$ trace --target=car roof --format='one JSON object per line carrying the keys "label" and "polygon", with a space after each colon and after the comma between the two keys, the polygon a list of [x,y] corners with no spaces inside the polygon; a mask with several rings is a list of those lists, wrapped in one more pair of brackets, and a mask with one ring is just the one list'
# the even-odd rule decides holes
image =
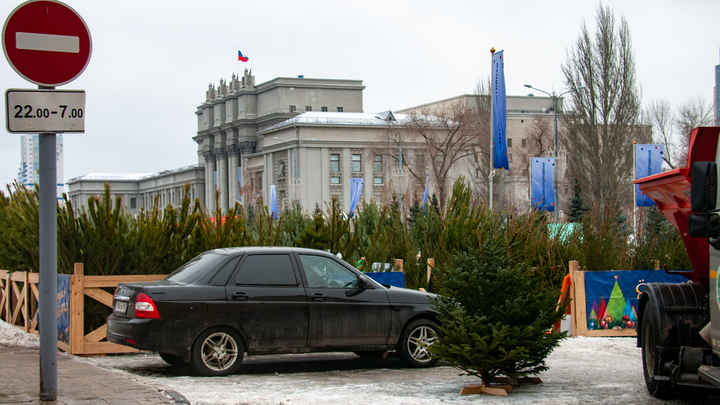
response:
{"label": "car roof", "polygon": [[335,256],[325,251],[316,249],[292,247],[260,246],[253,246],[251,247],[240,247],[222,248],[211,250],[214,253],[228,255],[240,253],[285,253],[294,252],[308,254],[318,254],[328,256]]}

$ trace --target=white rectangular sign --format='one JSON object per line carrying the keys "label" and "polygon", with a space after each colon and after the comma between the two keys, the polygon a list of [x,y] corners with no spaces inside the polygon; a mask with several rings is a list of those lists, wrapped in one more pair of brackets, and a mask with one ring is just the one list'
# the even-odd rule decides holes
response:
{"label": "white rectangular sign", "polygon": [[45,132],[64,133],[84,133],[85,94],[84,90],[52,90],[8,89],[6,93],[6,120],[8,133],[41,133]]}

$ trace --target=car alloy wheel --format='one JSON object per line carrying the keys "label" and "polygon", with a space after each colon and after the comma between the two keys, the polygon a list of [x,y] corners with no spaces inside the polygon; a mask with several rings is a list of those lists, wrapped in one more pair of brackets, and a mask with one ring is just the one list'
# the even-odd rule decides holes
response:
{"label": "car alloy wheel", "polygon": [[428,326],[421,326],[412,331],[407,342],[409,352],[415,361],[424,362],[432,360],[428,351],[430,346],[434,343],[437,338],[437,335],[433,329]]}
{"label": "car alloy wheel", "polygon": [[230,368],[237,359],[238,353],[237,343],[231,336],[223,332],[218,332],[207,337],[202,344],[202,359],[205,366],[214,371],[221,372]]}
{"label": "car alloy wheel", "polygon": [[430,346],[436,342],[440,334],[438,326],[433,321],[426,319],[418,319],[407,325],[401,337],[398,349],[398,354],[405,364],[410,367],[429,367],[434,365],[438,359],[433,359],[429,351]]}
{"label": "car alloy wheel", "polygon": [[193,349],[193,365],[199,373],[209,376],[220,376],[232,374],[238,369],[243,359],[244,350],[243,345],[236,333],[229,329],[225,328],[209,329],[202,333],[198,338]]}

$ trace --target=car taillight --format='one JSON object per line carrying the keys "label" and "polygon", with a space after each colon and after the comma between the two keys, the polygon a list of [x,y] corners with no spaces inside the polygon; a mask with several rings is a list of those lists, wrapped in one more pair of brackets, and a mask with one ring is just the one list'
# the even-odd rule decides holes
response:
{"label": "car taillight", "polygon": [[136,299],[135,306],[135,317],[139,318],[160,319],[160,315],[158,311],[155,303],[152,298],[147,295],[143,293],[139,293]]}

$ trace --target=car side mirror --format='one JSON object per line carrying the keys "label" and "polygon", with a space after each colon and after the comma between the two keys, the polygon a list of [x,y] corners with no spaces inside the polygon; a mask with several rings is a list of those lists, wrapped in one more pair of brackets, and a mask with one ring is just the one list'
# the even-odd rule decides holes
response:
{"label": "car side mirror", "polygon": [[367,289],[372,288],[372,284],[368,281],[367,276],[362,275],[358,277],[358,288],[363,290]]}
{"label": "car side mirror", "polygon": [[716,238],[720,236],[720,216],[713,214],[691,214],[688,218],[688,233],[691,237],[702,238]]}
{"label": "car side mirror", "polygon": [[693,163],[691,170],[691,211],[698,213],[704,213],[715,209],[717,200],[717,166],[715,162],[711,161],[701,161]]}

